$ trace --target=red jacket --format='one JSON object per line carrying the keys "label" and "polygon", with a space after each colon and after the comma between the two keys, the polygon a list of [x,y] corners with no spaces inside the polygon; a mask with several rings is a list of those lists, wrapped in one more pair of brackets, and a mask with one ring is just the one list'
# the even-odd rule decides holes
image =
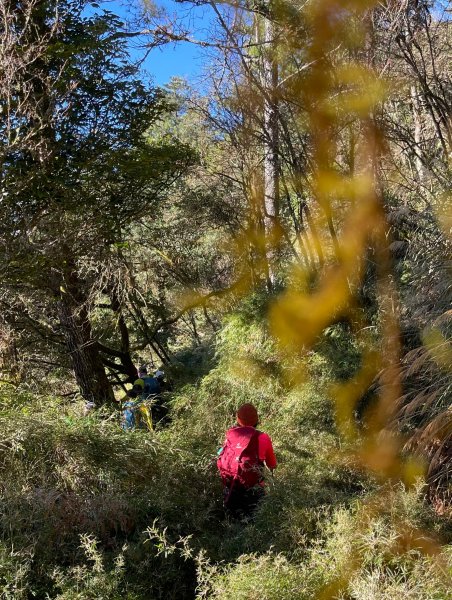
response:
{"label": "red jacket", "polygon": [[259,450],[259,459],[263,461],[269,469],[274,469],[277,465],[277,463],[273,448],[272,441],[269,435],[261,431],[258,438]]}

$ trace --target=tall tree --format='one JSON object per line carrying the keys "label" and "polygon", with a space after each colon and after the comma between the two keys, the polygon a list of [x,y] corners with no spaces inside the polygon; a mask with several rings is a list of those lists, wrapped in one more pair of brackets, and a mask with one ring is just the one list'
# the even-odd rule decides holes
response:
{"label": "tall tree", "polygon": [[[20,3],[10,1],[2,4],[1,91],[0,146],[2,193],[2,248],[6,266],[4,284],[12,294],[39,289],[47,299],[47,309],[57,324],[57,333],[62,334],[77,382],[85,399],[101,402],[113,400],[112,387],[105,373],[103,356],[91,325],[91,310],[98,296],[111,290],[108,266],[115,248],[123,242],[123,231],[127,224],[152,210],[190,161],[190,153],[184,149],[177,151],[172,144],[150,145],[144,134],[166,108],[163,95],[137,80],[137,70],[128,58],[120,20],[107,10],[89,17],[85,10],[89,3],[84,0],[26,0]],[[130,357],[124,355],[122,364],[129,377],[133,376]]]}

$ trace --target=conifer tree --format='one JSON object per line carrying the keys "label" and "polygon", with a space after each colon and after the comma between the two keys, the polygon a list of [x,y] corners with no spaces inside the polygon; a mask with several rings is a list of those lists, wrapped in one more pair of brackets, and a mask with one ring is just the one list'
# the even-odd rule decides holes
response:
{"label": "conifer tree", "polygon": [[[93,333],[90,313],[98,294],[114,295],[115,283],[111,279],[110,267],[118,247],[124,242],[124,228],[142,215],[152,213],[153,207],[191,160],[186,148],[182,152],[171,143],[152,146],[144,134],[166,108],[165,95],[138,80],[137,69],[129,60],[120,20],[106,10],[89,15],[89,3],[84,0],[26,0],[20,3],[9,1],[2,4],[2,45],[0,49],[1,86],[0,146],[2,198],[1,213],[4,268],[4,290],[17,298],[19,292],[29,297],[38,292],[52,331],[65,345],[78,385],[85,399],[101,402],[113,400],[112,389],[104,368],[109,348],[101,347]],[[114,350],[110,353],[121,361],[118,370],[133,379],[134,371],[123,327],[121,353]],[[118,313],[118,303],[115,297],[110,307]],[[33,321],[39,327],[39,318]]]}

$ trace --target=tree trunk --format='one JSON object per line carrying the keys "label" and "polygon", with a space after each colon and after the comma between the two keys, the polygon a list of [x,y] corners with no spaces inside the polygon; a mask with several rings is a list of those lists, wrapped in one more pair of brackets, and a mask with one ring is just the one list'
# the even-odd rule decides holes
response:
{"label": "tree trunk", "polygon": [[418,180],[421,185],[424,180],[424,169],[422,161],[422,121],[419,97],[416,87],[414,84],[410,87],[413,119],[414,125],[414,140],[415,144],[414,149],[415,154],[414,161]]}
{"label": "tree trunk", "polygon": [[264,92],[264,223],[266,242],[266,250],[268,266],[268,275],[267,288],[272,289],[275,282],[275,275],[277,248],[277,227],[278,223],[280,194],[279,185],[279,134],[277,88],[278,82],[278,69],[275,57],[275,38],[274,25],[271,19],[267,15],[264,19],[264,44],[262,70],[262,81]]}
{"label": "tree trunk", "polygon": [[97,341],[93,339],[87,300],[73,262],[69,257],[71,253],[67,247],[62,249],[66,259],[64,263],[66,267],[62,277],[62,285],[58,286],[57,300],[58,304],[58,312],[60,323],[71,360],[73,371],[82,396],[87,401],[91,401],[100,404],[115,401],[112,387],[107,377],[103,363],[101,358]]}
{"label": "tree trunk", "polygon": [[3,378],[6,375],[12,383],[20,383],[22,374],[21,371],[17,348],[14,338],[14,333],[5,327],[0,330],[0,374]]}
{"label": "tree trunk", "polygon": [[120,336],[120,351],[121,349],[120,359],[122,367],[121,371],[129,377],[130,382],[132,382],[138,377],[137,370],[132,359],[130,351],[130,343],[129,330],[122,311],[122,306],[116,289],[114,288],[110,292],[111,306],[116,316],[116,321]]}
{"label": "tree trunk", "polygon": [[91,327],[86,309],[75,306],[67,294],[62,294],[59,303],[58,310],[60,322],[65,338],[68,351],[70,355],[73,369],[78,386],[83,397],[87,401],[92,401],[98,404],[115,401],[111,385],[106,375],[102,361],[100,357],[96,341],[92,339]]}

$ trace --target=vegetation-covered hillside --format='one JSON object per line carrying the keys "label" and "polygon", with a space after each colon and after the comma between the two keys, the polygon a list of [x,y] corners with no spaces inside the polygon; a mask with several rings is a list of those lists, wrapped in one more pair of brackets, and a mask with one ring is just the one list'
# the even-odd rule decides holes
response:
{"label": "vegetation-covered hillside", "polygon": [[[140,430],[125,434],[118,426],[118,418],[100,414],[82,418],[82,404],[51,397],[9,394],[2,386],[2,514],[1,579],[4,598],[50,597],[55,598],[275,598],[351,597],[356,598],[446,598],[449,590],[450,552],[438,544],[452,541],[449,523],[424,503],[421,483],[406,488],[396,481],[383,485],[352,465],[337,434],[327,392],[329,375],[341,355],[343,368],[354,366],[346,335],[339,324],[322,349],[309,356],[309,369],[316,380],[286,390],[274,378],[275,351],[260,320],[249,319],[249,305],[224,324],[217,338],[215,359],[207,360],[207,347],[202,348],[204,374],[171,395],[172,424],[151,434]],[[221,503],[221,488],[214,461],[226,427],[234,422],[234,409],[244,400],[252,400],[259,409],[262,429],[271,433],[280,465],[253,522],[243,523],[225,518]],[[240,372],[244,359],[255,365],[257,377],[245,380]]]}
{"label": "vegetation-covered hillside", "polygon": [[[6,600],[232,599],[447,600],[452,588],[452,443],[451,147],[450,11],[444,2],[323,0],[250,3],[184,2],[176,17],[146,1],[130,3],[132,20],[114,14],[115,4],[82,0],[3,0],[0,7],[0,596]],[[235,424],[237,409],[247,402],[257,407],[260,429],[272,437],[278,465],[275,471],[266,470],[265,492],[254,514],[238,520],[224,509],[216,460],[227,429]],[[141,67],[161,44],[194,43],[205,50],[203,84],[175,79],[161,90]],[[165,372],[164,389],[150,407],[155,427],[123,429],[121,418],[135,392],[139,365]],[[208,17],[201,32],[191,31],[200,7]]]}

